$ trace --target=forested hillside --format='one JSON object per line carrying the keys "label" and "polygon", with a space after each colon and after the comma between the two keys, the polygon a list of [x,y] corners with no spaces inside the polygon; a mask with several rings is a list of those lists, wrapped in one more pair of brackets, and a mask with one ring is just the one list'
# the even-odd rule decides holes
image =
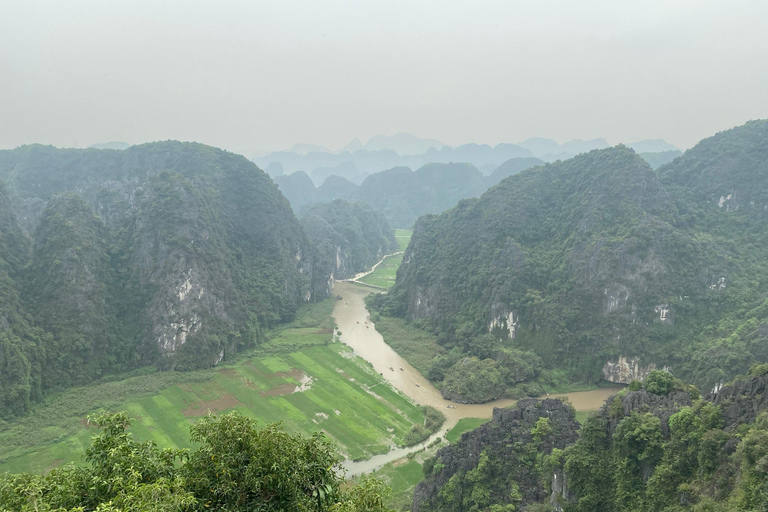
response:
{"label": "forested hillside", "polygon": [[477,200],[466,200],[442,215],[420,218],[391,293],[376,300],[382,312],[415,320],[439,334],[440,343],[461,353],[487,359],[485,364],[504,370],[492,354],[499,349],[531,350],[537,354],[547,368],[565,370],[573,380],[595,382],[602,378],[625,383],[644,376],[655,367],[670,366],[685,380],[709,389],[743,372],[755,362],[768,360],[768,303],[765,296],[768,291],[768,242],[765,218],[768,213],[768,121],[755,121],[704,140],[656,173],[630,149],[623,146],[583,154],[572,159],[524,171],[501,182]]}
{"label": "forested hillside", "polygon": [[354,194],[355,199],[366,202],[385,215],[394,228],[410,228],[419,216],[429,213],[439,213],[453,206],[462,198],[478,196],[485,190],[482,174],[471,164],[428,164],[413,172],[407,168],[395,168],[372,175],[366,178]]}
{"label": "forested hillside", "polygon": [[459,443],[439,450],[435,458],[424,464],[425,480],[415,489],[413,507],[414,512],[448,512],[470,510],[526,510],[570,512],[748,511],[765,510],[768,499],[768,367],[762,364],[716,393],[702,397],[695,387],[687,386],[667,372],[655,370],[643,382],[634,381],[588,418],[579,432],[569,405],[554,399],[521,401],[513,409],[495,409],[492,422],[463,435]]}
{"label": "forested hillside", "polygon": [[366,203],[351,203],[338,199],[329,203],[316,205],[308,210],[301,219],[302,225],[308,237],[319,253],[318,265],[327,265],[325,272],[334,279],[347,279],[370,268],[385,255],[398,251],[399,246],[393,232],[384,216],[376,212]]}
{"label": "forested hillside", "polygon": [[162,142],[115,150],[66,150],[36,145],[0,152],[0,228],[0,406],[0,417],[21,413],[47,390],[87,382],[103,375],[150,364],[179,369],[208,367],[246,347],[260,343],[267,328],[291,319],[299,304],[330,294],[328,265],[320,260],[285,198],[265,173],[241,156],[198,144]]}

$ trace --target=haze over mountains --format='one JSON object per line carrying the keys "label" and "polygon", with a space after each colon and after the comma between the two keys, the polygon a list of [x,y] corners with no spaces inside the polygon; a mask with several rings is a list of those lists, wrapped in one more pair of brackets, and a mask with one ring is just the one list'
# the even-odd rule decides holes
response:
{"label": "haze over mountains", "polygon": [[[676,510],[680,497],[724,505],[719,510],[752,510],[763,503],[766,426],[768,358],[768,171],[768,121],[759,120],[713,135],[682,154],[655,140],[636,145],[644,154],[624,145],[602,148],[602,140],[557,145],[539,138],[517,145],[428,149],[426,154],[451,154],[490,159],[501,154],[562,155],[561,148],[581,153],[551,162],[531,156],[512,156],[486,174],[469,162],[432,162],[415,169],[395,167],[366,176],[360,184],[330,174],[318,188],[304,171],[271,178],[246,158],[201,144],[168,141],[113,149],[64,150],[34,144],[0,153],[0,419],[13,423],[53,392],[151,364],[158,370],[189,370],[215,366],[261,344],[275,327],[291,319],[301,305],[331,297],[335,280],[351,277],[399,248],[391,228],[416,225],[392,289],[369,300],[373,313],[361,319],[367,329],[388,321],[427,347],[418,364],[446,399],[461,403],[484,403],[499,397],[538,396],[555,386],[613,384],[629,385],[580,427],[570,405],[556,399],[522,400],[512,409],[497,409],[491,421],[423,461],[424,479],[415,489],[412,510],[424,511],[535,507],[550,511]],[[710,491],[713,477],[727,490],[714,496]],[[314,328],[301,328],[319,337],[332,333]]]}
{"label": "haze over mountains", "polygon": [[[336,153],[324,147],[310,144],[296,144],[291,150],[275,152],[254,158],[254,162],[274,177],[304,170],[318,187],[329,175],[338,175],[358,184],[369,174],[400,166],[416,169],[428,163],[470,163],[478,168],[484,175],[488,175],[503,162],[512,158],[534,157],[546,162],[569,158],[579,153],[605,148],[610,145],[605,139],[575,140],[561,144],[547,138],[531,138],[517,144],[504,143],[491,146],[484,144],[466,144],[453,147],[447,146],[434,139],[423,139],[410,134],[400,133],[392,136],[374,136],[364,145],[357,138]],[[654,153],[678,149],[660,139],[627,144],[639,153]]]}
{"label": "haze over mountains", "polygon": [[[430,213],[441,213],[456,204],[459,200],[478,196],[507,177],[529,168],[545,164],[543,160],[533,157],[514,157],[497,166],[485,176],[474,165],[467,163],[430,163],[414,170],[407,167],[395,167],[366,176],[359,185],[342,176],[333,174],[324,179],[320,186],[316,186],[310,177],[303,170],[287,175],[277,175],[274,179],[299,216],[309,206],[316,203],[324,203],[337,199],[367,202],[387,217],[391,225],[402,228],[410,228],[419,216]],[[639,155],[655,169],[682,154],[675,150],[658,153],[643,153]],[[337,172],[337,169],[326,169],[330,172]]]}

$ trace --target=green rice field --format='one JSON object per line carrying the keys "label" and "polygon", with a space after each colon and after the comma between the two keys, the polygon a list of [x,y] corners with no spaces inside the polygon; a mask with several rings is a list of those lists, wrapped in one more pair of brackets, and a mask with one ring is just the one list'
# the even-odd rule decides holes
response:
{"label": "green rice field", "polygon": [[400,251],[405,251],[412,235],[412,230],[395,229],[395,236],[400,246]]}
{"label": "green rice field", "polygon": [[477,428],[488,421],[490,419],[472,418],[461,418],[458,422],[451,430],[446,433],[446,440],[450,443],[454,443],[458,441],[463,433],[473,430]]}
{"label": "green rice field", "polygon": [[387,258],[378,266],[374,272],[358,280],[363,283],[388,289],[394,285],[397,271],[403,259],[403,254],[395,255]]}
{"label": "green rice field", "polygon": [[79,462],[93,432],[87,425],[86,415],[101,410],[122,410],[135,420],[129,431],[139,440],[153,440],[161,447],[189,447],[189,426],[207,412],[220,413],[235,410],[264,424],[282,421],[288,430],[308,434],[322,429],[337,446],[341,456],[363,460],[374,454],[385,453],[393,443],[397,445],[413,424],[422,423],[425,418],[419,408],[397,392],[366,362],[354,356],[347,346],[333,341],[330,312],[334,301],[311,305],[290,327],[278,333],[256,354],[220,368],[189,373],[158,372],[69,391],[49,399],[26,418],[0,425],[0,471],[22,472],[27,471],[42,472],[67,462]]}
{"label": "green rice field", "polygon": [[[374,272],[359,280],[359,282],[387,289],[394,285],[397,271],[403,260],[403,254],[388,257],[378,266]],[[400,246],[400,251],[405,251],[412,235],[412,230],[395,229],[395,236]]]}

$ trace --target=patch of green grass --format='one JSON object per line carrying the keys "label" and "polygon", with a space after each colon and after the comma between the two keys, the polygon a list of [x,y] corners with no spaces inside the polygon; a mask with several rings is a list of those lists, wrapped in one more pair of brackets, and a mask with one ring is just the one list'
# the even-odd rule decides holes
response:
{"label": "patch of green grass", "polygon": [[582,426],[586,420],[594,411],[576,411],[575,415],[576,421],[578,421]]}
{"label": "patch of green grass", "polygon": [[359,280],[360,282],[388,289],[394,285],[397,271],[402,262],[403,254],[387,257],[381,264],[380,263],[374,272]]}
{"label": "patch of green grass", "polygon": [[[423,480],[423,460],[428,456],[433,456],[437,448],[423,452],[412,458],[403,458],[387,464],[372,473],[372,475],[382,480],[390,489],[391,493],[385,504],[391,509],[409,511],[412,506],[414,487]],[[354,477],[347,482],[351,485],[357,485],[360,481],[360,477]]]}
{"label": "patch of green grass", "polygon": [[[378,266],[374,272],[358,281],[361,283],[388,289],[394,285],[397,271],[403,260],[403,254],[392,256],[387,258]],[[411,238],[412,232],[411,230],[396,229],[394,233],[400,247],[399,251],[405,251]]]}
{"label": "patch of green grass", "polygon": [[388,506],[396,510],[410,510],[413,499],[413,492],[415,487],[423,478],[423,465],[419,460],[412,459],[403,464],[395,466],[394,463],[389,464],[379,475],[386,481],[391,490],[391,494]]}
{"label": "patch of green grass", "polygon": [[[281,420],[289,431],[309,434],[322,429],[337,445],[342,455],[361,460],[377,453],[385,453],[392,443],[400,444],[413,425],[425,422],[422,410],[397,392],[365,361],[354,356],[350,348],[340,343],[332,343],[330,311],[333,300],[309,306],[300,313],[292,324],[274,334],[273,339],[249,356],[211,370],[188,373],[157,372],[108,383],[104,383],[68,391],[46,400],[28,417],[0,425],[0,471],[22,472],[26,471],[43,472],[62,463],[82,461],[82,455],[91,433],[84,424],[86,415],[102,410],[125,410],[135,421],[130,431],[137,440],[154,440],[161,447],[189,447],[189,426],[209,411],[216,413],[236,410],[259,421],[263,425]],[[292,392],[306,377],[312,378],[304,391]]]}
{"label": "patch of green grass", "polygon": [[398,354],[404,358],[423,375],[428,375],[433,359],[438,355],[445,353],[445,348],[438,344],[436,337],[427,331],[417,328],[402,319],[375,314],[371,316],[374,321],[376,329],[382,334],[384,341],[394,349]]}
{"label": "patch of green grass", "polygon": [[412,234],[412,230],[395,229],[395,236],[400,246],[400,251],[405,251],[411,238]]}
{"label": "patch of green grass", "polygon": [[475,418],[463,418],[458,421],[457,425],[447,432],[445,437],[450,444],[454,443],[458,441],[463,433],[476,429],[481,425],[489,421],[489,419]]}

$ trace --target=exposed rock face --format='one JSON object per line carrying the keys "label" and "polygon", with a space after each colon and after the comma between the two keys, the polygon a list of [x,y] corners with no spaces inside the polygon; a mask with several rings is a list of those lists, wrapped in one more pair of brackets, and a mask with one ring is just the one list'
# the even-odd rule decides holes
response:
{"label": "exposed rock face", "polygon": [[[599,435],[591,437],[598,445],[582,445],[581,449],[586,448],[591,453],[602,452],[605,461],[616,455],[613,437],[620,423],[635,412],[642,414],[649,413],[657,417],[662,436],[666,440],[670,439],[669,418],[684,407],[693,406],[693,412],[698,409],[688,392],[673,389],[668,395],[657,395],[644,390],[627,392],[608,399],[605,404],[597,413],[596,421],[592,422],[590,429],[604,428],[606,436],[604,443],[593,439],[602,439]],[[768,408],[768,375],[756,375],[737,379],[733,384],[722,388],[719,392],[707,394],[704,398],[718,407],[722,416],[725,433],[721,448],[723,454],[733,454],[741,441],[740,437],[737,433],[742,425],[753,423],[759,414]],[[572,502],[580,498],[582,490],[577,486],[561,486],[557,481],[569,482],[568,475],[561,476],[559,472],[551,482],[552,489],[563,487],[565,491],[564,502]],[[655,464],[641,463],[642,477],[646,482],[653,475],[662,459],[658,458]],[[721,471],[737,473],[739,467],[733,466],[721,459]],[[598,475],[582,491],[590,494],[589,486],[600,480]],[[681,502],[687,499],[685,492],[678,491]],[[672,477],[680,479],[681,475],[676,475],[672,472]],[[591,470],[583,466],[576,466],[584,470]],[[574,474],[571,483],[578,479]],[[718,429],[722,426],[718,425],[714,429]]]}
{"label": "exposed rock face", "polygon": [[[634,380],[643,381],[651,371],[657,369],[656,363],[650,363],[641,367],[640,358],[628,358],[624,356],[620,356],[616,362],[607,361],[603,368],[603,378],[608,382],[624,384],[628,384]],[[663,369],[669,371],[671,368],[665,366]]]}
{"label": "exposed rock face", "polygon": [[555,512],[563,512],[563,503],[569,502],[573,497],[568,488],[567,482],[567,478],[562,470],[559,469],[554,472],[550,484],[551,490],[550,501],[549,499],[550,505]]}
{"label": "exposed rock face", "polygon": [[346,279],[369,269],[386,254],[398,252],[399,246],[393,232],[384,216],[376,212],[366,203],[351,203],[338,199],[329,203],[317,205],[309,209],[302,218],[302,224],[307,235],[319,254],[319,261],[326,265],[330,274],[334,280]]}
{"label": "exposed rock face", "polygon": [[[631,415],[633,411],[649,412],[660,419],[661,429],[665,437],[669,432],[668,419],[682,407],[693,405],[690,393],[683,391],[673,391],[666,395],[659,395],[643,390],[628,392],[622,397],[615,397],[609,398],[601,409],[599,413],[607,418],[609,434],[612,435],[622,418]],[[611,416],[610,409],[615,399],[620,399],[623,416]]]}
{"label": "exposed rock face", "polygon": [[706,395],[706,399],[721,407],[725,428],[731,430],[742,424],[753,422],[760,411],[768,409],[768,375],[753,376],[735,381],[733,384],[721,387],[717,392]]}
{"label": "exposed rock face", "polygon": [[[594,481],[612,485],[611,480],[601,480],[600,469],[594,468],[596,476],[588,481],[586,489],[579,488],[585,481],[582,475],[567,475],[561,467],[555,467],[549,475],[536,475],[524,461],[526,451],[550,453],[553,446],[559,448],[576,443],[578,425],[571,429],[572,415],[569,408],[555,400],[525,400],[518,403],[516,408],[494,410],[493,420],[473,431],[464,434],[458,443],[440,450],[433,461],[424,464],[428,477],[416,487],[412,510],[438,512],[469,510],[476,504],[475,496],[483,496],[485,500],[479,510],[488,510],[492,506],[510,503],[510,490],[517,491],[522,498],[514,504],[522,509],[529,504],[547,499],[552,510],[560,511],[582,497],[581,492],[594,493]],[[620,423],[635,413],[644,414],[649,413],[659,419],[660,436],[667,441],[670,437],[669,419],[684,407],[697,408],[690,392],[674,389],[665,396],[642,390],[626,391],[609,398],[585,427],[587,441],[582,437],[580,442],[594,443],[583,445],[579,448],[598,457],[585,464],[605,463],[609,465],[615,455],[614,436]],[[753,423],[761,412],[768,409],[768,374],[741,378],[717,392],[708,395],[704,398],[720,408],[727,435],[721,446],[725,453],[732,454],[739,444],[738,426]],[[554,433],[538,446],[531,432],[540,417],[548,417]],[[647,483],[661,459],[660,455],[655,462],[640,462],[639,472]],[[541,484],[542,480],[549,480],[548,491]],[[592,467],[580,465],[581,470],[592,471]],[[681,493],[680,499],[685,499],[685,493]]]}
{"label": "exposed rock face", "polygon": [[162,367],[184,369],[212,366],[239,349],[259,343],[264,329],[290,319],[300,303],[329,296],[332,280],[287,202],[270,178],[243,157],[198,144],[165,142],[134,146],[123,151],[101,150],[64,150],[36,145],[0,152],[0,179],[8,180],[8,201],[27,237],[34,238],[34,252],[22,293],[39,324],[52,334],[47,376],[50,386],[85,381],[106,371],[120,371],[156,361]]}
{"label": "exposed rock face", "polygon": [[[642,378],[652,366],[673,366],[678,376],[707,390],[736,376],[768,354],[752,326],[766,323],[766,309],[757,307],[766,299],[750,276],[766,274],[766,261],[752,255],[766,253],[768,122],[758,120],[707,139],[655,173],[634,151],[622,146],[589,152],[567,160],[523,171],[504,180],[477,199],[465,200],[439,216],[427,215],[419,218],[392,291],[374,302],[382,311],[419,321],[449,346],[462,345],[461,337],[480,336],[490,330],[500,338],[514,338],[513,345],[534,350],[548,365],[571,373],[574,378],[593,379],[604,371],[611,382]],[[745,323],[724,334],[708,328],[732,313],[745,318]],[[724,294],[736,287],[746,295],[743,302],[723,307]],[[740,340],[735,354],[727,354],[725,339],[734,334]],[[641,356],[635,372],[635,364],[614,366],[620,356]]]}
{"label": "exposed rock face", "polygon": [[[471,471],[487,471],[487,477],[494,482],[489,488],[492,495],[489,502],[503,504],[510,503],[512,490],[516,485],[522,498],[516,503],[520,506],[544,500],[548,495],[539,482],[539,476],[534,466],[522,454],[521,445],[535,443],[534,453],[550,453],[553,448],[562,448],[576,441],[579,427],[571,407],[556,399],[535,400],[526,399],[507,409],[494,409],[492,420],[477,429],[464,434],[458,443],[439,450],[430,468],[431,472],[415,489],[412,510],[463,510],[456,502],[472,492],[472,483],[464,477]],[[531,432],[541,418],[547,418],[553,433],[544,436],[535,442]],[[450,481],[455,501],[441,492]],[[477,470],[483,458],[483,469]]]}

